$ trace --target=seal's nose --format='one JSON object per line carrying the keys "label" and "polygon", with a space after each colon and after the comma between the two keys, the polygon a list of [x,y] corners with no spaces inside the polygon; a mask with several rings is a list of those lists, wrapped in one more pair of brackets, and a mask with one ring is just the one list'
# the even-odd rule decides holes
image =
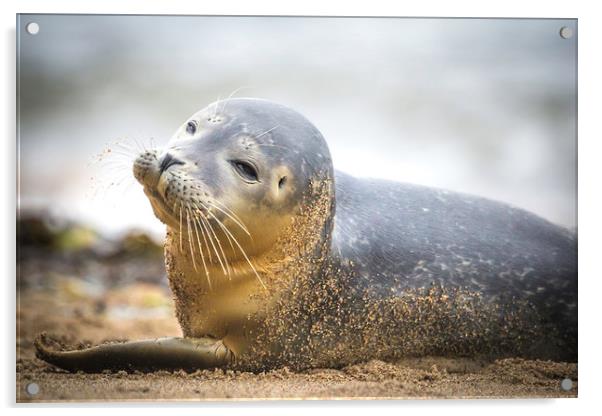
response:
{"label": "seal's nose", "polygon": [[133,167],[133,173],[136,179],[144,186],[155,186],[159,178],[158,172],[159,168],[159,164],[157,152],[154,150],[149,151],[145,151],[138,156],[134,162]]}
{"label": "seal's nose", "polygon": [[172,155],[170,153],[166,153],[161,160],[160,165],[160,169],[159,175],[160,175],[171,166],[176,165],[182,165],[185,163],[184,162],[176,158]]}

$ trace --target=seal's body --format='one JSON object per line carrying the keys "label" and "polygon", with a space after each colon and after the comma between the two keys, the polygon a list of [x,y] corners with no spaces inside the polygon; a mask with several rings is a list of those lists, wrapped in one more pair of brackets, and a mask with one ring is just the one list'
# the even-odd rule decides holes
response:
{"label": "seal's body", "polygon": [[[289,108],[263,100],[233,99],[213,104],[191,117],[176,133],[163,152],[146,151],[134,163],[134,174],[143,187],[157,217],[167,225],[165,252],[167,270],[176,303],[176,311],[185,339],[134,344],[134,351],[142,348],[165,369],[165,347],[173,348],[174,358],[187,353],[185,361],[174,360],[173,368],[192,362],[196,367],[221,365],[256,370],[285,365],[295,368],[343,365],[372,358],[388,359],[420,354],[519,356],[576,360],[576,239],[570,232],[527,212],[493,201],[437,189],[372,179],[360,179],[334,171],[326,142],[318,130],[305,118]],[[64,368],[91,370],[81,364],[66,366],[65,353],[51,352],[38,342],[39,356]],[[76,353],[79,364],[88,353],[97,357],[100,347]],[[191,344],[204,355],[191,353]],[[122,355],[132,354],[126,343]],[[112,345],[110,354],[120,354]]]}
{"label": "seal's body", "polygon": [[[354,290],[373,299],[388,299],[413,291],[435,287],[472,293],[479,297],[479,306],[490,311],[489,317],[464,317],[482,329],[491,329],[506,319],[523,319],[524,328],[513,328],[509,337],[519,336],[515,330],[524,331],[528,344],[516,351],[510,338],[502,341],[513,345],[508,349],[520,355],[571,360],[576,358],[577,336],[577,256],[575,236],[567,230],[526,211],[483,198],[415,185],[381,180],[355,178],[337,171],[335,175],[336,191],[336,210],[331,252],[336,259],[355,275]],[[521,312],[511,317],[504,315],[503,308],[511,308],[509,314]],[[483,349],[494,348],[493,337]],[[554,332],[553,338],[542,336],[547,332]],[[489,335],[482,333],[482,341]]]}
{"label": "seal's body", "polygon": [[336,211],[332,247],[332,252],[344,262],[353,262],[352,267],[362,278],[373,293],[391,294],[393,287],[397,293],[408,288],[427,287],[432,284],[451,287],[460,287],[481,293],[491,300],[507,297],[528,298],[536,304],[554,305],[565,319],[576,319],[577,259],[575,236],[568,231],[524,210],[486,199],[443,190],[382,180],[360,179],[336,172]]}

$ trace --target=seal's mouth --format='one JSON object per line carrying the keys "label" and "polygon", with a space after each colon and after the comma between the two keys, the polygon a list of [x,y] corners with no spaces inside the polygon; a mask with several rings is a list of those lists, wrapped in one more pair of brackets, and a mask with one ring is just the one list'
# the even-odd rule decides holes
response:
{"label": "seal's mouth", "polygon": [[177,221],[175,211],[174,213],[173,207],[168,204],[160,193],[156,189],[145,186],[144,191],[149,200],[157,218],[158,218],[167,225],[176,225]]}
{"label": "seal's mouth", "polygon": [[159,160],[157,150],[151,150],[140,154],[134,162],[133,169],[134,176],[143,187],[144,192],[149,199],[155,215],[165,224],[172,225],[176,223],[176,215],[172,206],[170,206],[164,195],[161,194],[162,183],[166,181],[165,174],[171,166],[185,164],[168,153]]}
{"label": "seal's mouth", "polygon": [[182,165],[185,163],[184,162],[174,157],[174,156],[169,153],[167,153],[162,159],[159,166],[159,174],[160,176],[168,169],[172,166],[177,165]]}
{"label": "seal's mouth", "polygon": [[188,217],[202,219],[203,225],[212,226],[221,228],[220,223],[228,217],[234,218],[230,210],[217,201],[209,197],[208,191],[202,189],[202,184],[198,182],[184,170],[172,167],[179,165],[187,164],[167,151],[161,158],[156,150],[151,150],[140,154],[134,163],[133,170],[134,175],[143,188],[145,194],[150,202],[156,217],[165,224],[171,227],[179,228],[181,223]]}

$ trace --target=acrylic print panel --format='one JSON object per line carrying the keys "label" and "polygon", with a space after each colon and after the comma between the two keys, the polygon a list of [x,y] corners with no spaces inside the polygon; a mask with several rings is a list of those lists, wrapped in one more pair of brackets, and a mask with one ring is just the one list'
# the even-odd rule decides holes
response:
{"label": "acrylic print panel", "polygon": [[557,19],[461,19],[49,15],[19,15],[18,20],[18,283],[16,391],[18,401],[351,398],[577,397],[576,108],[577,21]]}

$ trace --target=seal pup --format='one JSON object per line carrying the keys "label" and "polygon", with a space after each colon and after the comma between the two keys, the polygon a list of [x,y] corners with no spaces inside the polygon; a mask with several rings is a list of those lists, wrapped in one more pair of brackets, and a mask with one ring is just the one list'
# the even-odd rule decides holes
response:
{"label": "seal pup", "polygon": [[337,367],[374,358],[389,360],[411,355],[510,356],[577,360],[577,282],[576,237],[565,229],[525,211],[498,202],[444,190],[374,179],[360,179],[334,171],[327,143],[312,122],[290,108],[266,100],[239,98],[214,103],[190,117],[177,131],[163,151],[144,151],[134,162],[133,171],[159,220],[166,224],[165,261],[183,337],[102,345],[79,351],[54,351],[41,336],[35,342],[38,358],[72,371],[99,371],[105,369],[158,369],[228,367],[258,371],[285,365],[297,369],[322,366]]}

